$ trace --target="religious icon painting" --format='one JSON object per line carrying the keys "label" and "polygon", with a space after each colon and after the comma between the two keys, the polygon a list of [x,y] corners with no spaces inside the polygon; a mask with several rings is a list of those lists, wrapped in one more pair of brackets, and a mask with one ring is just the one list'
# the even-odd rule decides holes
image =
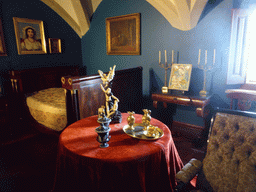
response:
{"label": "religious icon painting", "polygon": [[169,89],[184,91],[188,91],[189,89],[191,74],[192,68],[192,64],[172,64],[171,73],[169,84]]}

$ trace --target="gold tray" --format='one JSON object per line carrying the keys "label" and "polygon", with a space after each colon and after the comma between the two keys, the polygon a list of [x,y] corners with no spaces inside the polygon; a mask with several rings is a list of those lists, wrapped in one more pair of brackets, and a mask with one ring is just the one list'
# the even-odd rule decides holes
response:
{"label": "gold tray", "polygon": [[150,125],[151,128],[154,127],[156,132],[158,133],[153,137],[150,137],[145,135],[144,127],[142,123],[135,123],[134,126],[134,130],[133,132],[130,128],[129,130],[129,125],[125,125],[123,128],[123,131],[128,135],[134,138],[148,140],[156,140],[160,138],[164,135],[164,132],[159,128],[155,126]]}

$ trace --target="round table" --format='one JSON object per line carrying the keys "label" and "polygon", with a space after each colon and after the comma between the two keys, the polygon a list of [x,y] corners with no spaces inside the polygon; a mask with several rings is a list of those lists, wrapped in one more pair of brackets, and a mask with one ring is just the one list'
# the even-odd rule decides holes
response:
{"label": "round table", "polygon": [[[133,138],[123,132],[123,128],[127,123],[127,118],[130,114],[122,113],[122,122],[118,124],[110,124],[111,131],[110,132],[111,139],[108,143],[110,147],[104,148],[99,148],[100,143],[96,141],[97,134],[95,130],[99,125],[97,121],[98,116],[92,116],[78,121],[67,127],[61,134],[59,140],[59,146],[57,160],[57,166],[53,191],[98,191],[103,192],[112,191],[125,191],[129,192],[134,191],[172,191],[176,185],[175,178],[175,174],[184,166],[175,147],[170,131],[166,125],[154,118],[151,119],[151,125],[157,126],[163,130],[164,136],[157,140],[144,140]],[[138,114],[134,114],[135,119],[135,123],[142,123],[142,115]]]}

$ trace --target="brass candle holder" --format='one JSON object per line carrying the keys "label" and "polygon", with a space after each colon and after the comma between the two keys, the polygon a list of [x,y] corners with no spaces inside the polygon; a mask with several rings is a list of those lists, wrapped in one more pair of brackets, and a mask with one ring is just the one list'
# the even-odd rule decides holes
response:
{"label": "brass candle holder", "polygon": [[163,87],[162,88],[162,93],[168,93],[167,78],[167,70],[172,67],[171,66],[173,63],[173,49],[172,52],[172,63],[170,64],[167,63],[167,53],[165,49],[165,64],[161,64],[161,51],[159,51],[159,66],[164,69],[165,69],[165,83]]}
{"label": "brass candle holder", "polygon": [[198,68],[203,70],[204,74],[204,77],[203,88],[199,93],[200,96],[205,97],[210,93],[206,90],[206,79],[207,71],[211,70],[212,69],[213,69],[215,62],[215,48],[214,51],[213,58],[213,62],[212,66],[207,66],[207,50],[205,50],[205,63],[204,65],[200,65],[200,61],[201,49],[199,49],[198,64]]}

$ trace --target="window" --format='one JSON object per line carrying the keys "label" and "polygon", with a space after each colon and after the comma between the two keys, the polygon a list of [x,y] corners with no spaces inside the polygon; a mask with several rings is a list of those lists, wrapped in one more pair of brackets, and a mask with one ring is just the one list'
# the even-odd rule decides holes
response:
{"label": "window", "polygon": [[256,24],[255,26],[256,20],[256,5],[251,5],[249,9],[232,9],[232,23],[231,28],[230,47],[228,69],[227,80],[227,84],[256,84],[256,77],[255,73],[256,67],[256,52],[255,54],[256,46]]}
{"label": "window", "polygon": [[247,45],[247,51],[246,55],[247,59],[247,65],[246,80],[246,84],[256,84],[256,77],[255,73],[256,69],[256,53],[255,55],[256,47],[256,24],[256,6],[252,6],[254,7],[251,7],[251,12],[249,15],[248,19],[247,34],[246,41],[248,42]]}
{"label": "window", "polygon": [[227,84],[242,84],[245,82],[246,68],[246,63],[244,55],[246,35],[246,26],[248,18],[246,10],[242,9],[232,9],[232,19],[231,28],[230,47],[229,58],[228,69],[227,80]]}

